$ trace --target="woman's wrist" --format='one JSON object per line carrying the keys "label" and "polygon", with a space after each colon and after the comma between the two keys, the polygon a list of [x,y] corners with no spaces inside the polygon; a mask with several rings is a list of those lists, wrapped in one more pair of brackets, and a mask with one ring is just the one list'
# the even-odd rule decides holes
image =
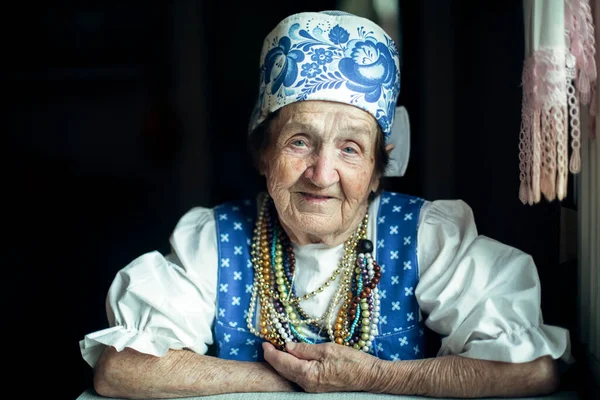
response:
{"label": "woman's wrist", "polygon": [[365,379],[361,379],[362,387],[358,389],[361,391],[377,393],[382,393],[386,392],[385,388],[389,383],[390,378],[392,371],[390,370],[391,362],[386,361],[373,356],[370,356],[370,362],[366,368]]}

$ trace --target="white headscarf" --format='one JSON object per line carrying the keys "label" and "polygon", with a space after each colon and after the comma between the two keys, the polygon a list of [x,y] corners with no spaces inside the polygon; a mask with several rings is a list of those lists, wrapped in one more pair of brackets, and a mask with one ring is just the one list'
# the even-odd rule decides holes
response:
{"label": "white headscarf", "polygon": [[265,38],[260,58],[259,94],[249,125],[249,134],[271,113],[286,105],[299,101],[322,100],[346,103],[362,109],[374,116],[380,126],[387,142],[395,145],[390,157],[390,164],[385,172],[385,176],[402,176],[405,172],[408,162],[410,135],[407,111],[396,104],[400,88],[400,67],[398,50],[394,42],[385,31],[371,20],[341,11],[323,11],[298,13],[285,18]]}

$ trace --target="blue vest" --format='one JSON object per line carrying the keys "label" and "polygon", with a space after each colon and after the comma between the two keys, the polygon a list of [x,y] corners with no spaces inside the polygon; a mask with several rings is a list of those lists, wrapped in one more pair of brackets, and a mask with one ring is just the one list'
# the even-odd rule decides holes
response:
{"label": "blue vest", "polygon": [[[424,326],[419,317],[420,313],[414,292],[419,279],[417,259],[417,227],[423,199],[398,193],[382,192],[377,217],[376,259],[382,270],[382,276],[378,286],[380,295],[381,307],[378,334],[373,342],[373,355],[386,360],[407,360],[424,358]],[[255,199],[225,203],[214,208],[216,222],[219,264],[218,273],[217,308],[214,326],[214,334],[217,357],[242,361],[263,361],[261,340],[249,331],[246,320],[249,307],[253,283],[253,266],[250,258],[250,247],[257,214],[257,205]]]}

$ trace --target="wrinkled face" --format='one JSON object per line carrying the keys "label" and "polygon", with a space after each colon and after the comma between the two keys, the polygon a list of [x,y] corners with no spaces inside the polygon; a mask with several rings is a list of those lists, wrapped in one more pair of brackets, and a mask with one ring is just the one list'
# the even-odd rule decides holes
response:
{"label": "wrinkled face", "polygon": [[379,133],[376,120],[368,113],[356,107],[347,104],[323,101],[305,101],[291,104],[282,108],[276,118],[271,122],[269,146],[261,156],[261,173],[265,175],[268,191],[274,201],[281,222],[291,239],[299,244],[321,242],[332,244],[340,244],[336,238],[352,232],[363,218],[367,209],[369,192],[378,188],[379,180],[374,174],[376,138]]}

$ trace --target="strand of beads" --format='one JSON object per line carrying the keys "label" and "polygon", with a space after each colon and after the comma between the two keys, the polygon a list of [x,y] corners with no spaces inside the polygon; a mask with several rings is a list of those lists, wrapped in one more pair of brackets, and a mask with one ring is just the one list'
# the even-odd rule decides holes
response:
{"label": "strand of beads", "polygon": [[[295,269],[295,255],[293,251],[293,247],[287,236],[282,228],[279,228],[280,235],[279,239],[285,248],[286,249],[284,261],[284,267],[286,279],[286,282],[291,282],[293,278],[293,274]],[[333,273],[323,285],[311,292],[305,294],[305,295],[298,297],[293,286],[289,283],[291,289],[290,294],[286,300],[290,304],[294,304],[299,306],[299,302],[303,300],[307,300],[322,292],[333,283],[341,272],[341,268],[337,267]]]}
{"label": "strand of beads", "polygon": [[[249,329],[252,333],[271,342],[279,349],[285,349],[285,344],[291,341],[314,343],[313,339],[306,336],[305,329],[311,330],[319,336],[322,328],[320,322],[325,321],[325,328],[330,339],[338,344],[349,345],[366,352],[370,351],[379,316],[379,301],[376,286],[381,276],[379,267],[371,257],[372,243],[366,239],[368,213],[357,229],[344,244],[344,254],[333,274],[320,288],[300,297],[296,296],[293,284],[295,261],[292,244],[275,216],[276,212],[272,199],[267,196],[261,206],[253,235],[251,254],[255,273],[250,304],[246,321]],[[301,308],[299,302],[320,293],[339,277],[340,282],[324,314],[318,318],[309,318],[308,314]],[[260,327],[257,331],[253,322],[255,310],[260,303]],[[340,310],[334,324],[332,318],[338,305]]]}
{"label": "strand of beads", "polygon": [[372,241],[366,240],[362,240],[357,247],[358,257],[356,262],[355,277],[354,285],[356,289],[356,294],[353,298],[347,311],[348,320],[352,322],[349,329],[349,334],[344,337],[344,342],[356,349],[366,352],[370,352],[373,340],[377,332],[377,328],[379,313],[379,301],[376,288],[381,276],[380,267],[378,266],[371,253],[373,249]]}
{"label": "strand of beads", "polygon": [[[351,276],[352,255],[345,254],[341,267],[343,271],[342,279],[328,307],[325,320],[327,333],[331,341],[341,344],[338,339],[343,331],[343,327],[347,325],[347,321],[340,317],[337,318],[335,324],[332,323],[333,316],[336,308],[344,298],[344,293],[350,292],[351,288],[352,274]],[[343,305],[339,308],[344,308],[344,303]]]}
{"label": "strand of beads", "polygon": [[318,324],[323,320],[324,315],[318,318],[312,318],[301,308],[299,301],[307,299],[323,291],[326,287],[330,286],[330,282],[335,279],[336,273],[322,286],[318,289],[311,293],[301,297],[297,297],[295,289],[292,283],[295,269],[295,255],[293,251],[293,247],[283,228],[278,223],[278,238],[286,250],[283,254],[283,260],[286,282],[290,289],[285,298],[281,300],[284,305],[287,312],[295,312],[303,319],[299,320],[310,329],[314,333],[318,335],[320,328]]}
{"label": "strand of beads", "polygon": [[[352,261],[348,262],[355,253],[355,249],[357,241],[366,234],[366,228],[368,220],[368,214],[359,227],[351,237],[345,244],[345,248],[344,257],[340,261],[340,265],[334,271],[333,275],[320,287],[316,290],[301,297],[297,297],[293,285],[288,283],[289,289],[285,295],[281,292],[279,298],[285,306],[285,310],[288,314],[291,312],[296,313],[301,316],[305,320],[297,319],[296,322],[290,320],[292,331],[297,339],[305,342],[310,339],[303,335],[301,331],[314,334],[319,338],[323,328],[320,323],[322,320],[329,321],[334,309],[339,305],[340,293],[344,292],[344,282],[348,279],[342,279],[341,284],[330,302],[326,311],[321,317],[311,318],[308,315],[299,304],[300,300],[305,300],[319,293],[322,293],[336,278],[342,271],[347,270],[352,266]],[[282,247],[287,250],[284,254],[284,268],[287,275],[285,282],[291,282],[293,278],[293,273],[295,266],[295,257],[293,251],[293,247],[282,227],[275,220],[274,225],[280,234],[279,238],[282,243]],[[287,321],[286,316],[282,315],[279,320]],[[289,262],[289,268],[285,265]],[[282,282],[278,280],[277,283]]]}
{"label": "strand of beads", "polygon": [[[261,207],[257,221],[252,244],[252,261],[255,271],[254,282],[249,313],[246,321],[251,331],[260,337],[268,340],[279,348],[283,348],[284,344],[292,340],[310,342],[311,340],[298,331],[298,327],[316,325],[319,319],[303,319],[299,318],[294,307],[287,302],[292,285],[286,278],[285,269],[283,261],[283,247],[279,238],[278,227],[271,216],[276,212],[270,199],[266,198]],[[253,325],[252,320],[257,301],[260,301],[260,331],[257,332]]]}
{"label": "strand of beads", "polygon": [[[344,255],[342,261],[342,267],[344,271],[344,278],[342,284],[340,285],[328,310],[327,326],[327,330],[331,341],[333,341],[339,344],[344,344],[343,337],[347,334],[349,323],[347,319],[347,314],[342,311],[347,309],[349,303],[347,297],[352,295],[352,268],[356,261],[356,248],[359,242],[365,238],[368,224],[368,214],[366,214],[361,224],[357,230],[345,244],[344,251]],[[347,293],[345,300],[341,307],[334,325],[332,327],[332,318],[334,309],[343,299],[343,293]]]}
{"label": "strand of beads", "polygon": [[[259,211],[252,241],[251,258],[255,271],[253,284],[253,288],[247,320],[248,327],[251,332],[261,338],[266,338],[269,334],[269,328],[267,325],[267,319],[265,314],[268,309],[265,300],[269,296],[270,285],[269,260],[265,258],[269,255],[261,252],[268,245],[267,228],[265,222],[265,215],[267,203],[263,202]],[[252,318],[253,318],[255,306],[258,300],[261,304],[260,331],[255,330]]]}
{"label": "strand of beads", "polygon": [[[311,318],[302,310],[298,304],[290,302],[290,298],[295,298],[294,290],[292,282],[293,278],[292,272],[295,266],[295,256],[293,256],[293,248],[290,243],[285,241],[286,236],[282,227],[276,221],[272,222],[273,228],[273,236],[272,253],[274,262],[272,262],[276,279],[275,284],[277,288],[275,294],[280,293],[273,300],[279,321],[285,326],[282,328],[277,326],[284,341],[288,342],[285,332],[291,337],[307,343],[313,342],[300,331],[305,327],[311,328],[317,324],[320,318]],[[282,250],[285,244],[287,251],[284,259]]]}
{"label": "strand of beads", "polygon": [[356,296],[353,300],[353,305],[357,305],[351,309],[356,311],[350,314],[352,323],[349,330],[349,335],[346,336],[345,341],[349,342],[355,333],[356,327],[360,319],[362,311],[367,311],[365,317],[368,317],[368,310],[364,310],[369,307],[366,303],[366,295],[362,291],[363,287],[363,282],[361,273],[362,269],[362,264],[366,261],[363,253],[360,253],[356,263],[357,266],[355,270],[355,279],[354,283]]}
{"label": "strand of beads", "polygon": [[284,347],[284,344],[297,338],[296,331],[292,325],[300,325],[298,317],[292,308],[282,300],[288,297],[289,290],[291,290],[291,283],[287,281],[284,270],[282,245],[278,240],[277,226],[271,217],[271,213],[274,211],[272,202],[268,202],[268,206],[265,213],[265,219],[267,227],[267,231],[271,233],[270,238],[270,248],[269,248],[271,259],[270,265],[271,269],[270,272],[273,276],[272,285],[272,296],[264,302],[268,304],[270,316],[270,323],[274,328],[274,334],[271,341],[280,347]]}

